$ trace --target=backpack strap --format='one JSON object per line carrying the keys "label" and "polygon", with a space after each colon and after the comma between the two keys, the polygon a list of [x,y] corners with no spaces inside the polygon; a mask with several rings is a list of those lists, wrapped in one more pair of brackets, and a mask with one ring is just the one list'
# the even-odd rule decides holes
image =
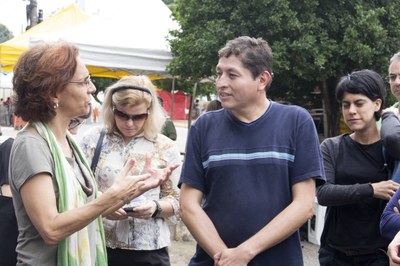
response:
{"label": "backpack strap", "polygon": [[106,132],[105,128],[104,127],[101,131],[97,144],[95,150],[91,165],[90,167],[94,175],[94,173],[96,168],[100,155],[101,150],[104,137]]}

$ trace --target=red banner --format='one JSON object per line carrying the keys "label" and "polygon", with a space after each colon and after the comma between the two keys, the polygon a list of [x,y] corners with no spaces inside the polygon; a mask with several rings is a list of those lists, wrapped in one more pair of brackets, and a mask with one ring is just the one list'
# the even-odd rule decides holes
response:
{"label": "red banner", "polygon": [[190,100],[190,96],[184,95],[186,94],[182,91],[176,91],[173,96],[170,92],[161,90],[156,93],[162,98],[163,102],[163,106],[166,112],[171,118],[173,120],[187,120],[189,116]]}

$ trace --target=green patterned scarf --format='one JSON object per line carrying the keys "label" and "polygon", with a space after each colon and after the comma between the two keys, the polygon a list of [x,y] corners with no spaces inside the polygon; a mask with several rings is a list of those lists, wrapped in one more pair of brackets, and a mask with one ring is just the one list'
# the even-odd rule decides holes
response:
{"label": "green patterned scarf", "polygon": [[[104,230],[101,216],[86,226],[86,227],[64,239],[58,244],[57,265],[80,266],[100,266],[107,265],[107,258],[105,244]],[[65,157],[53,133],[46,123],[36,122],[31,124],[47,142],[50,148],[54,161],[55,176],[59,190],[58,209],[60,213],[85,205],[87,200],[87,197],[75,175],[72,168]],[[91,175],[93,186],[93,197],[97,198],[97,185],[89,166],[80,149],[68,131],[67,137],[80,160]],[[92,243],[95,242],[95,249]]]}

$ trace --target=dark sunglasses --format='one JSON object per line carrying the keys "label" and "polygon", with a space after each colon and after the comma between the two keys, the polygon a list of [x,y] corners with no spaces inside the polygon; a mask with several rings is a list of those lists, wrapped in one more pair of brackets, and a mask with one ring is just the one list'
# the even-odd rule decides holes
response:
{"label": "dark sunglasses", "polygon": [[85,120],[80,118],[75,118],[71,120],[68,126],[69,131],[70,130],[75,128],[81,125]]}
{"label": "dark sunglasses", "polygon": [[124,121],[132,120],[133,122],[140,121],[147,119],[148,115],[148,113],[144,113],[135,115],[129,115],[119,110],[114,107],[113,109],[113,113],[117,116]]}

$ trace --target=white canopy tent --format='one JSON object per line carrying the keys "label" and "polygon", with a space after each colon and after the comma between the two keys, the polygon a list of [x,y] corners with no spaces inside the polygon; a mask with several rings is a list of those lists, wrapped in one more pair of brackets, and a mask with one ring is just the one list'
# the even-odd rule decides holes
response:
{"label": "white canopy tent", "polygon": [[13,74],[12,73],[0,72],[0,89],[11,89],[12,87],[12,78]]}
{"label": "white canopy tent", "polygon": [[62,40],[70,42],[78,46],[80,50],[80,56],[89,69],[93,76],[120,77],[129,74],[143,74],[151,76],[168,76],[166,68],[172,58],[166,38],[170,29],[177,29],[177,24],[172,20],[169,8],[160,0],[132,0],[128,1],[118,0],[113,0],[112,5],[106,9],[102,8],[99,15],[74,27],[49,33],[32,36],[30,40],[30,45],[43,41],[58,41]]}
{"label": "white canopy tent", "polygon": [[6,98],[11,96],[12,94],[12,79],[13,75],[12,73],[0,72],[0,98],[6,99]]}

